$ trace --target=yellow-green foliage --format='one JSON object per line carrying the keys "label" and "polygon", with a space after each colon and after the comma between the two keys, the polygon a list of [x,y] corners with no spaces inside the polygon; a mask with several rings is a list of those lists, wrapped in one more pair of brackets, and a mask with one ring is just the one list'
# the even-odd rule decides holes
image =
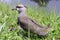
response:
{"label": "yellow-green foliage", "polygon": [[24,40],[22,39],[27,40],[55,40],[60,39],[60,16],[58,14],[57,17],[54,10],[53,10],[50,12],[46,12],[46,10],[45,9],[41,10],[38,8],[33,9],[33,8],[28,7],[26,12],[28,16],[29,17],[36,21],[37,23],[44,26],[48,25],[49,22],[51,26],[51,30],[49,31],[51,31],[48,36],[44,38],[44,37],[41,38],[35,35],[34,36],[31,32],[31,37],[26,37],[28,36],[24,34],[26,34],[25,31],[20,30],[18,29],[17,20],[18,15],[17,11],[13,11],[10,9],[13,9],[6,4],[0,3],[0,40]]}

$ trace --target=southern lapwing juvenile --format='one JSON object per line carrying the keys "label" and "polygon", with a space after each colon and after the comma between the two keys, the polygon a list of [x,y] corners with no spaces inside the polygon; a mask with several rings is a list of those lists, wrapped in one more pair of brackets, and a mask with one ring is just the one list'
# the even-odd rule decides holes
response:
{"label": "southern lapwing juvenile", "polygon": [[38,24],[33,20],[28,17],[27,16],[25,10],[26,12],[26,7],[25,6],[21,4],[22,5],[17,5],[16,8],[12,9],[15,10],[19,11],[18,12],[18,20],[19,24],[21,27],[22,28],[25,30],[28,30],[29,28],[30,32],[36,33],[36,34],[44,36],[47,35],[48,32],[50,28],[50,25],[48,25],[45,27],[42,26]]}

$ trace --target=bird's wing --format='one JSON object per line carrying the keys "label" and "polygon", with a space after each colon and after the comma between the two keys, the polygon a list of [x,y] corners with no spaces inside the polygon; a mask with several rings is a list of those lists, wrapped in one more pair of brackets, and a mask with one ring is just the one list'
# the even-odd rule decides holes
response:
{"label": "bird's wing", "polygon": [[35,22],[33,19],[29,18],[28,18],[31,22],[40,27],[42,27],[42,26]]}
{"label": "bird's wing", "polygon": [[28,17],[23,17],[19,18],[19,20],[22,24],[23,23],[27,25],[28,24],[37,26],[42,28],[44,26],[42,26],[38,24],[32,19]]}

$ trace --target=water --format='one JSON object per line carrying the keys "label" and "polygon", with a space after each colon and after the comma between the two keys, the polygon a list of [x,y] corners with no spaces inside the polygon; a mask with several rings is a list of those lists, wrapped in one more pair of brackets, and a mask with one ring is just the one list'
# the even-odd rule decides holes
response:
{"label": "water", "polygon": [[51,0],[45,1],[47,0],[43,1],[45,2],[45,5],[42,5],[40,2],[40,5],[38,0],[37,1],[31,0],[0,0],[1,1],[7,3],[9,5],[13,5],[14,6],[18,4],[19,3],[23,4],[27,6],[32,6],[30,7],[35,6],[33,7],[38,6],[42,7],[40,8],[44,7],[48,10],[50,10],[48,11],[52,10],[53,7],[56,11],[57,12],[59,13],[60,11],[60,0]]}
{"label": "water", "polygon": [[47,6],[46,8],[49,8],[47,9],[52,10],[52,8],[55,8],[56,12],[60,12],[60,0],[56,1],[57,0],[52,0],[54,1],[50,1]]}

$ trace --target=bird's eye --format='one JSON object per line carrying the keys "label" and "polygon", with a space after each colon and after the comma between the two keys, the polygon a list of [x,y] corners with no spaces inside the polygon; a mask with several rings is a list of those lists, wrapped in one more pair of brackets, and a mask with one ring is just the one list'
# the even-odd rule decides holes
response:
{"label": "bird's eye", "polygon": [[23,7],[17,6],[15,7],[17,8],[21,8]]}

